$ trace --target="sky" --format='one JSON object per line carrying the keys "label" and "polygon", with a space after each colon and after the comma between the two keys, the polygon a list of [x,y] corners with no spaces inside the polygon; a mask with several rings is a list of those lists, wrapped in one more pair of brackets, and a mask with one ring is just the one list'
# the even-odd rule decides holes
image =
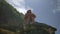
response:
{"label": "sky", "polygon": [[36,16],[36,21],[38,22],[47,24],[56,28],[57,28],[56,34],[59,34],[60,32],[60,11],[56,10],[56,0],[5,0],[15,8],[18,10],[16,11],[20,11],[18,12],[25,14],[27,10],[31,9],[32,11]]}

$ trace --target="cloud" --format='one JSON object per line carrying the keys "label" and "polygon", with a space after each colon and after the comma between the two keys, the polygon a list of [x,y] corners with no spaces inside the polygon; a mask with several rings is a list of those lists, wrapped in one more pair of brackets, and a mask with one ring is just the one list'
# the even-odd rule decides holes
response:
{"label": "cloud", "polygon": [[54,4],[56,4],[55,9],[55,13],[60,13],[60,0],[57,0],[57,3]]}
{"label": "cloud", "polygon": [[55,15],[56,11],[56,10],[54,9],[52,10]]}
{"label": "cloud", "polygon": [[27,10],[24,8],[20,8],[16,7],[17,11],[19,11],[21,13],[25,14]]}
{"label": "cloud", "polygon": [[53,9],[53,13],[55,14],[58,13],[56,14],[60,13],[60,9]]}
{"label": "cloud", "polygon": [[23,0],[5,0],[15,8],[18,10],[16,11],[20,11],[18,12],[25,14],[28,9],[33,9],[29,7],[25,8],[26,6],[25,5],[25,1]]}
{"label": "cloud", "polygon": [[24,0],[6,0],[7,2],[15,7],[20,6],[18,7],[23,7],[25,4]]}

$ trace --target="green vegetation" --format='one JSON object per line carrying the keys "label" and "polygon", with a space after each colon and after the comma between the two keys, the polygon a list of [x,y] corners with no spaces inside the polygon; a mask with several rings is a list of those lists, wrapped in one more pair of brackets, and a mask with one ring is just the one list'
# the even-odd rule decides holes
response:
{"label": "green vegetation", "polygon": [[27,29],[28,30],[24,31],[23,26],[24,19],[23,21],[24,17],[25,16],[21,13],[20,13],[14,8],[4,0],[0,0],[0,34],[48,34],[50,33],[46,30],[44,29],[47,28],[45,29],[52,28],[54,32],[56,29],[46,24],[36,22],[33,24],[27,25]]}

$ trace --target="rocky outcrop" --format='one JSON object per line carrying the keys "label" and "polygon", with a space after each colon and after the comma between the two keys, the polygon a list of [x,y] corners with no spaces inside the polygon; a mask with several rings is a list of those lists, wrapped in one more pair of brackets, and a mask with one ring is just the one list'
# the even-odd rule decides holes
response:
{"label": "rocky outcrop", "polygon": [[[23,20],[24,19],[24,15],[22,13],[20,13],[14,8],[4,0],[0,0],[0,32],[1,34],[4,34],[6,33],[9,34],[9,33],[14,33],[14,34],[55,34],[55,32],[57,29],[51,26],[43,23],[36,22],[32,24],[29,24],[27,25],[27,30],[26,31],[23,29],[24,26],[23,26],[23,22],[25,21]],[[10,32],[8,33],[8,32]],[[7,32],[6,32],[7,31]],[[17,33],[16,33],[17,32]]]}

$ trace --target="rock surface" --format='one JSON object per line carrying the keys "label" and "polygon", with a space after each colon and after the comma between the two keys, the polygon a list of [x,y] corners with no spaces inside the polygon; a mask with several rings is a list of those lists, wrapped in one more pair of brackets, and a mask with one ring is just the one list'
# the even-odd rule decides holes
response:
{"label": "rock surface", "polygon": [[24,30],[23,28],[23,24],[24,20],[22,19],[24,19],[24,15],[21,13],[20,13],[13,7],[4,0],[0,0],[0,34],[55,34],[55,32],[57,29],[53,27],[43,23],[36,22],[33,24],[28,24],[27,26],[27,30]]}

